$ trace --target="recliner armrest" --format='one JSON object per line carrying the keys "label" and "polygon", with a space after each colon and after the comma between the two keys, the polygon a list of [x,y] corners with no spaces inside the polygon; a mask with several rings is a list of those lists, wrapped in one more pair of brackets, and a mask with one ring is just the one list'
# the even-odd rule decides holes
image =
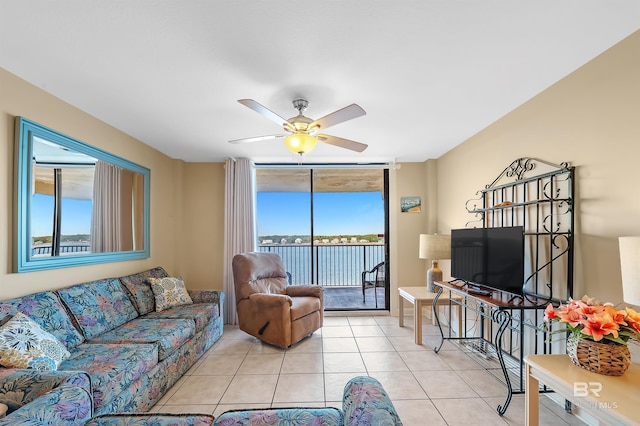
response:
{"label": "recliner armrest", "polygon": [[293,302],[290,296],[282,294],[253,293],[249,297],[250,301],[259,305],[265,309],[287,305],[288,303],[289,307],[294,303]]}
{"label": "recliner armrest", "polygon": [[323,287],[315,285],[305,285],[301,286],[291,286],[286,288],[286,292],[288,296],[295,297],[314,297],[323,298]]}

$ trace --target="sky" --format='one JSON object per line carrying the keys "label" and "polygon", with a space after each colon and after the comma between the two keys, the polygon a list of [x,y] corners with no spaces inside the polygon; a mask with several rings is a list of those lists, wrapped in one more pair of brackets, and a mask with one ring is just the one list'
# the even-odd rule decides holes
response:
{"label": "sky", "polygon": [[[78,200],[67,198],[63,198],[62,205],[62,235],[90,234],[91,213],[92,200]],[[31,233],[33,237],[46,236],[52,235],[53,221],[53,196],[49,195],[35,194],[32,199],[31,208],[31,215],[32,219],[31,228]]]}
{"label": "sky", "polygon": [[[319,192],[314,194],[314,235],[323,235],[384,234],[384,203],[381,192],[339,192],[335,193]],[[257,227],[259,236],[274,235],[310,235],[310,194],[306,192],[257,192]]]}

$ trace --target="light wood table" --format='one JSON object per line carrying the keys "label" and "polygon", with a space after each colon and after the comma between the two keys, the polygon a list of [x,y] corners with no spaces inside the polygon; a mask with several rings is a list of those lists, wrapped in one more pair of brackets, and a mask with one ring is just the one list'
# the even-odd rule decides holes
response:
{"label": "light wood table", "polygon": [[621,376],[607,376],[588,371],[574,365],[568,355],[530,355],[525,357],[526,369],[526,398],[525,402],[526,426],[538,425],[539,419],[539,383],[545,384],[554,391],[600,421],[604,425],[640,425],[640,365],[632,363],[628,370]]}
{"label": "light wood table", "polygon": [[[427,291],[426,285],[419,287],[402,287],[398,288],[399,298],[399,326],[404,327],[404,306],[403,301],[406,300],[414,305],[414,339],[416,344],[422,345],[422,309],[425,307],[432,308],[437,293]],[[457,300],[462,300],[462,296],[455,295],[449,296],[442,294],[438,300],[437,306],[449,305],[449,298]],[[458,307],[458,333],[462,330],[461,305],[452,301],[452,305]],[[435,317],[432,317],[432,321],[435,323]]]}

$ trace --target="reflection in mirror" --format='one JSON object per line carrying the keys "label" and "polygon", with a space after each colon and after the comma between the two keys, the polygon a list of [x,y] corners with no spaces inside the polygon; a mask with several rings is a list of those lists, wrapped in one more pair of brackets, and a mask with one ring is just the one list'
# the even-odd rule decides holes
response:
{"label": "reflection in mirror", "polygon": [[90,252],[91,234],[90,236],[93,186],[96,159],[83,154],[66,149],[59,145],[40,138],[34,137],[32,141],[33,147],[33,167],[31,209],[32,258],[74,254]]}
{"label": "reflection in mirror", "polygon": [[69,255],[93,253],[129,251],[144,247],[141,235],[142,224],[143,176],[132,171],[66,148],[34,136],[33,141],[33,189],[31,223],[33,244],[32,249],[33,257]]}
{"label": "reflection in mirror", "polygon": [[142,175],[104,161],[98,160],[95,165],[93,188],[93,206],[91,220],[91,231],[90,235],[91,251],[95,253],[105,252],[129,251],[143,248],[141,231],[142,215]]}
{"label": "reflection in mirror", "polygon": [[17,120],[18,130],[18,216],[17,270],[22,271],[45,269],[148,257],[149,185],[150,170],[60,134],[23,118]]}

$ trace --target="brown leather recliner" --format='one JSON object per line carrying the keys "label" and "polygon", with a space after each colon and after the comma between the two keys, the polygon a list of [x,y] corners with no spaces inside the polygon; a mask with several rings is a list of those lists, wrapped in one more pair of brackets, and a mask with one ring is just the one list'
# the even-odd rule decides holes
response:
{"label": "brown leather recliner", "polygon": [[323,288],[315,285],[287,286],[288,282],[286,271],[279,255],[275,253],[252,252],[235,255],[232,264],[239,328],[249,334],[267,343],[284,348],[291,346],[323,326]]}

